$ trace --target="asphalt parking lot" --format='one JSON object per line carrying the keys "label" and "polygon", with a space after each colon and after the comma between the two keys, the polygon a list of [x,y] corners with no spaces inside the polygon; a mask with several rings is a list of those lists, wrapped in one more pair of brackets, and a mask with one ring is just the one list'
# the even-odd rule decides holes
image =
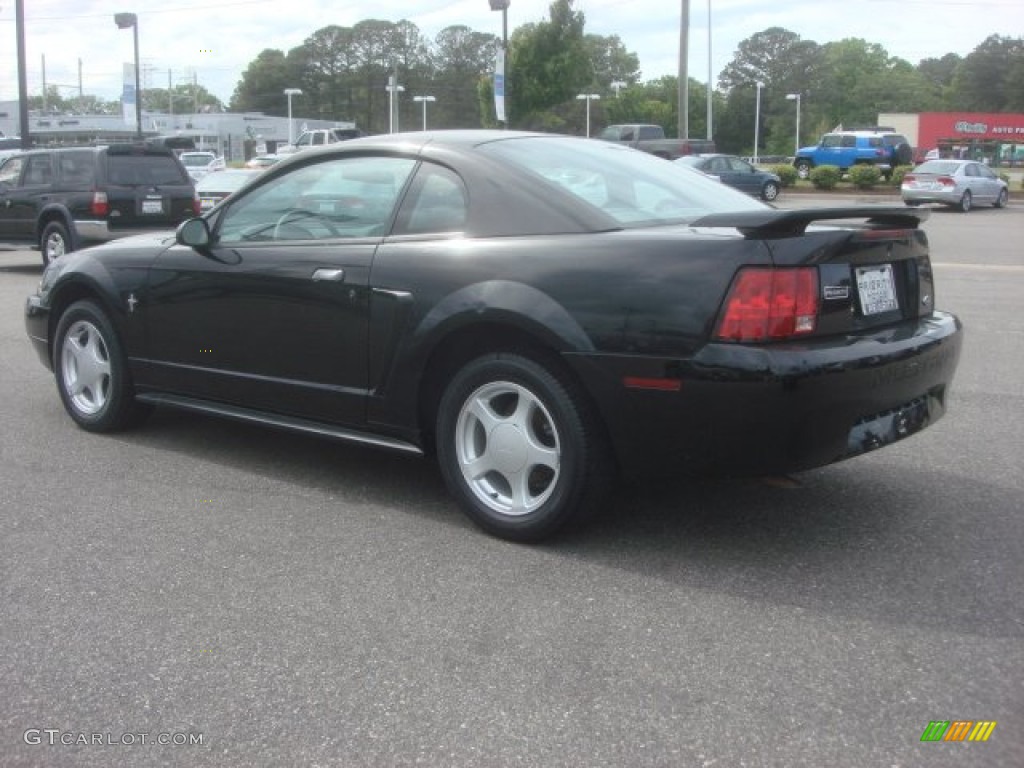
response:
{"label": "asphalt parking lot", "polygon": [[[0,766],[885,766],[1024,766],[1024,370],[1024,204],[1003,210],[937,211],[925,225],[932,243],[939,307],[959,313],[968,333],[947,417],[922,434],[874,454],[791,478],[660,483],[620,493],[608,513],[585,531],[536,548],[485,537],[461,516],[428,462],[164,410],[137,431],[102,437],[79,431],[62,411],[51,375],[39,364],[25,337],[21,307],[42,271],[38,252],[0,249],[0,530]],[[996,721],[986,743],[921,742],[931,721]],[[835,204],[835,199],[803,196],[799,205]]]}

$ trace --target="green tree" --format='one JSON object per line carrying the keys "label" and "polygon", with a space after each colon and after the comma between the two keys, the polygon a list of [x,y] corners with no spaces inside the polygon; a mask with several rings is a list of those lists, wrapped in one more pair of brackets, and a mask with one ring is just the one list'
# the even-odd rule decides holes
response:
{"label": "green tree", "polygon": [[1014,38],[991,35],[967,55],[956,71],[953,80],[950,97],[951,106],[956,110],[998,112],[1007,111],[1011,104],[1017,103],[1022,87],[1019,78],[1014,83],[1012,76],[1020,73],[1021,63],[1024,59],[1024,38]]}
{"label": "green tree", "polygon": [[511,35],[509,57],[509,108],[512,123],[519,127],[561,130],[565,127],[564,119],[555,114],[553,108],[563,104],[563,111],[569,108],[565,105],[593,81],[593,70],[584,42],[584,13],[573,9],[573,0],[554,0],[550,6],[548,20],[521,26]]}
{"label": "green tree", "polygon": [[260,112],[271,115],[287,115],[286,98],[283,93],[285,88],[296,86],[297,73],[291,71],[284,52],[274,49],[264,49],[248,66],[243,72],[230,101],[230,107],[233,111],[246,112]]}
{"label": "green tree", "polygon": [[435,38],[433,55],[434,71],[434,81],[431,85],[431,94],[439,100],[430,107],[434,116],[430,123],[439,127],[460,127],[469,128],[481,126],[481,103],[478,97],[478,83],[492,74],[497,49],[501,42],[496,36],[476,32],[465,26],[455,25],[442,30]]}

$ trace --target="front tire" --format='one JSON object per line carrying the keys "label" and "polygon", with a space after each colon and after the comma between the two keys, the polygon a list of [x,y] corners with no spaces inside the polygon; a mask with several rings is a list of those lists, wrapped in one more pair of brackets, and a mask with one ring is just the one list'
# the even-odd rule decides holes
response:
{"label": "front tire", "polygon": [[967,189],[964,193],[957,207],[962,213],[967,213],[971,210],[972,204],[972,197],[971,192]]}
{"label": "front tire", "polygon": [[794,164],[796,169],[798,178],[805,180],[809,178],[812,166],[809,161],[801,160]]}
{"label": "front tire", "polygon": [[468,517],[487,532],[512,541],[535,541],[548,537],[571,522],[578,522],[596,509],[606,492],[611,473],[604,440],[585,400],[573,382],[550,366],[516,354],[490,354],[468,363],[456,375],[440,400],[437,421],[437,454],[444,481]]}
{"label": "front tire", "polygon": [[40,239],[40,248],[44,266],[48,265],[58,258],[73,250],[67,227],[61,221],[51,221],[45,226]]}
{"label": "front tire", "polygon": [[1008,193],[1006,189],[1001,189],[994,204],[994,208],[1003,208],[1007,205],[1008,199]]}
{"label": "front tire", "polygon": [[761,197],[766,201],[774,201],[778,196],[780,190],[778,184],[773,181],[767,181],[762,188]]}
{"label": "front tire", "polygon": [[115,431],[134,423],[149,412],[149,407],[136,402],[121,344],[106,313],[95,302],[84,300],[70,305],[60,317],[54,339],[53,360],[58,390],[66,411],[80,427],[93,432]]}

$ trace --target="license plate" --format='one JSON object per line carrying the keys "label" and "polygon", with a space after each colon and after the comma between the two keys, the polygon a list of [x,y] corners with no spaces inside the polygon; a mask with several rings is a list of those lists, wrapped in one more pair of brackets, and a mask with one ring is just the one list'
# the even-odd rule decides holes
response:
{"label": "license plate", "polygon": [[163,205],[162,200],[142,200],[142,214],[159,214],[163,213]]}
{"label": "license plate", "polygon": [[857,268],[856,275],[862,311],[865,316],[880,314],[898,309],[898,304],[891,265],[887,264],[879,266]]}

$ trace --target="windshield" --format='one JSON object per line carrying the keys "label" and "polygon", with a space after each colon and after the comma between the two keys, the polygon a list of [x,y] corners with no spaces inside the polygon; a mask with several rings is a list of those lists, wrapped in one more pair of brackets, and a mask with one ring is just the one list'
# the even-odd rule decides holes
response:
{"label": "windshield", "polygon": [[586,141],[565,137],[529,137],[491,142],[482,146],[480,150],[495,155],[533,174],[544,183],[556,187],[601,210],[614,218],[624,227],[654,226],[672,223],[686,223],[712,213],[763,209],[765,206],[747,195],[688,168],[642,152],[599,141]]}

